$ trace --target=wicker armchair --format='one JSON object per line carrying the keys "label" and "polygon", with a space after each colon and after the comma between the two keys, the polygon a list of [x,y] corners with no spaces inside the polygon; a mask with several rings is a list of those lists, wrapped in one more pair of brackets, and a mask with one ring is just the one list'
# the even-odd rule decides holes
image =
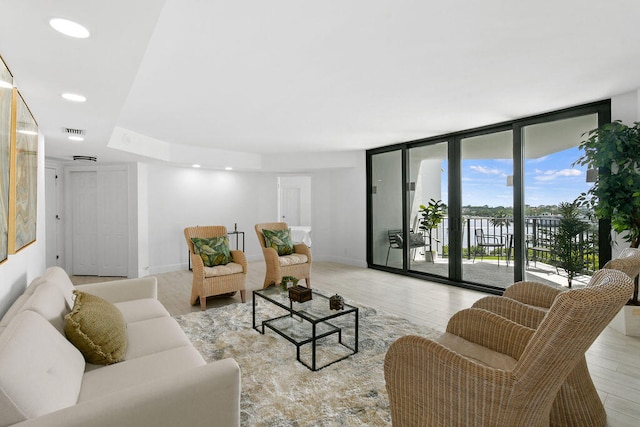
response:
{"label": "wicker armchair", "polygon": [[231,293],[232,294],[240,290],[241,300],[244,304],[246,297],[245,287],[247,271],[247,262],[244,253],[238,250],[230,250],[233,260],[229,264],[212,267],[205,267],[202,258],[194,252],[194,246],[192,238],[208,238],[225,236],[227,232],[225,226],[197,226],[184,228],[184,233],[188,248],[193,270],[192,289],[190,304],[195,305],[199,299],[202,310],[206,310],[206,297]]}
{"label": "wicker armchair", "polygon": [[394,426],[549,426],[551,408],[558,391],[579,362],[584,359],[584,353],[625,303],[633,290],[633,284],[626,275],[616,271],[607,271],[593,286],[565,291],[558,295],[536,329],[530,328],[484,309],[474,308],[463,310],[452,317],[444,334],[434,340],[413,336],[402,337],[393,343],[386,354],[384,370]]}
{"label": "wicker armchair", "polygon": [[289,227],[283,222],[277,222],[275,223],[263,223],[255,225],[255,231],[262,249],[266,265],[266,272],[264,282],[265,288],[273,284],[279,285],[283,276],[292,276],[298,279],[304,279],[307,287],[311,288],[310,277],[311,264],[312,260],[310,250],[304,243],[294,244],[294,254],[290,255],[279,256],[276,250],[266,246],[263,230],[285,230]]}
{"label": "wicker armchair", "polygon": [[640,273],[640,248],[625,248],[618,257],[607,262],[603,267],[606,269],[613,269],[622,271],[628,275],[631,279],[635,280]]}
{"label": "wicker armchair", "polygon": [[[551,426],[577,426],[600,427],[606,425],[606,412],[591,378],[586,361],[583,357],[561,388],[552,409],[550,422]],[[472,307],[485,309],[491,311],[528,327],[536,328],[551,305],[561,290],[536,282],[518,282],[508,287],[502,297],[485,297],[476,302]],[[620,270],[633,279],[640,273],[640,249],[627,248],[621,253],[619,258],[609,261],[604,267],[605,269]],[[606,276],[607,272],[596,272],[587,286],[595,286]]]}

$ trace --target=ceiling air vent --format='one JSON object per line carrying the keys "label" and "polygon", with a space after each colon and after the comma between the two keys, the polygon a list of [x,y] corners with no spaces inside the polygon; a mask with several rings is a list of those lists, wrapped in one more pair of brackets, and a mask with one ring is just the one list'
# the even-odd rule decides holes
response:
{"label": "ceiling air vent", "polygon": [[97,160],[97,158],[92,156],[74,155],[73,158],[74,161],[83,161],[96,162]]}
{"label": "ceiling air vent", "polygon": [[83,136],[86,134],[86,130],[80,129],[67,128],[63,128],[63,132],[68,135],[79,136]]}

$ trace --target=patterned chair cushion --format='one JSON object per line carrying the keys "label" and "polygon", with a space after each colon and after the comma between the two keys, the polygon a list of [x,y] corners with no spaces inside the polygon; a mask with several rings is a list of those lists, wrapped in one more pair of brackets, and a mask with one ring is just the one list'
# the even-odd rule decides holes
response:
{"label": "patterned chair cushion", "polygon": [[205,267],[214,267],[220,265],[226,265],[232,261],[228,238],[226,235],[221,237],[205,238],[193,238],[191,239],[194,245],[194,253],[198,255],[202,258]]}
{"label": "patterned chair cushion", "polygon": [[242,273],[243,269],[241,264],[231,262],[225,265],[220,265],[213,267],[205,267],[204,272],[205,278],[222,276],[240,273]]}
{"label": "patterned chair cushion", "polygon": [[307,255],[303,254],[296,254],[298,253],[279,257],[278,259],[281,267],[287,266],[307,263],[308,259]]}
{"label": "patterned chair cushion", "polygon": [[291,234],[290,229],[272,230],[268,230],[264,229],[263,232],[266,247],[275,249],[279,256],[288,255],[294,253],[294,246],[291,238]]}

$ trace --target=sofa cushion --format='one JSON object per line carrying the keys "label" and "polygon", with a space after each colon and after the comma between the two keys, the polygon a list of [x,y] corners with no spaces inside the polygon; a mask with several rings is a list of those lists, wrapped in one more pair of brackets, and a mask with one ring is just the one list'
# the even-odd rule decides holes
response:
{"label": "sofa cushion", "polygon": [[294,246],[291,237],[291,233],[289,229],[270,230],[264,229],[263,233],[265,240],[265,246],[268,248],[272,248],[276,250],[279,256],[288,255],[294,253]]}
{"label": "sofa cushion", "polygon": [[73,291],[76,297],[73,309],[65,318],[66,322],[64,331],[67,337],[83,354],[87,362],[95,364],[109,364],[118,362],[122,360],[127,350],[127,330],[123,315],[113,304],[97,296],[77,291]]}
{"label": "sofa cushion", "polygon": [[79,351],[70,343],[45,319],[33,311],[28,310],[18,313],[0,336],[0,425],[6,425],[33,418],[76,404],[80,391],[85,363]]}
{"label": "sofa cushion", "polygon": [[129,301],[119,302],[114,304],[121,312],[125,321],[127,324],[139,321],[162,317],[170,317],[170,313],[166,309],[156,298],[145,298],[143,299],[138,299]]}
{"label": "sofa cushion", "polygon": [[175,375],[206,363],[204,359],[192,345],[179,347],[111,365],[86,372],[83,378],[81,391],[78,402],[102,397],[107,394],[114,392],[146,382],[151,381],[166,375]]}
{"label": "sofa cushion", "polygon": [[62,268],[58,267],[49,267],[45,272],[42,278],[47,281],[55,283],[63,294],[64,296],[69,310],[71,310],[74,304],[74,299],[73,292],[75,288],[68,275]]}
{"label": "sofa cushion", "polygon": [[202,258],[205,267],[213,267],[217,265],[224,265],[232,261],[228,238],[225,234],[225,236],[209,238],[191,238],[194,246],[194,253],[198,255]]}
{"label": "sofa cushion", "polygon": [[7,326],[12,319],[22,310],[22,308],[31,295],[23,294],[19,296],[9,308],[0,321],[0,326]]}
{"label": "sofa cushion", "polygon": [[205,278],[212,277],[222,276],[227,275],[241,273],[243,272],[243,268],[241,264],[231,262],[225,265],[221,265],[213,267],[205,267],[204,272]]}
{"label": "sofa cushion", "polygon": [[129,344],[125,360],[129,360],[174,348],[191,345],[189,340],[184,333],[176,321],[170,317],[162,317],[158,318],[131,323],[127,325],[127,331],[129,339]]}
{"label": "sofa cushion", "polygon": [[47,320],[62,334],[64,334],[64,327],[65,321],[64,317],[69,313],[64,295],[57,284],[47,281],[38,287],[23,306],[23,310],[28,310],[35,311]]}

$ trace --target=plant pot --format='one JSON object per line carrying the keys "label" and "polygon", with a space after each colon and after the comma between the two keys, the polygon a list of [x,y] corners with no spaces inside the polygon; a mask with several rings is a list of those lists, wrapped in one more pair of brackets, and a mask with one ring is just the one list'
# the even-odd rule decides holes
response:
{"label": "plant pot", "polygon": [[435,251],[425,251],[425,261],[430,262],[434,262],[437,260],[438,256],[437,252]]}
{"label": "plant pot", "polygon": [[640,337],[640,306],[632,305],[625,305],[622,309],[611,322],[609,326],[627,336]]}

